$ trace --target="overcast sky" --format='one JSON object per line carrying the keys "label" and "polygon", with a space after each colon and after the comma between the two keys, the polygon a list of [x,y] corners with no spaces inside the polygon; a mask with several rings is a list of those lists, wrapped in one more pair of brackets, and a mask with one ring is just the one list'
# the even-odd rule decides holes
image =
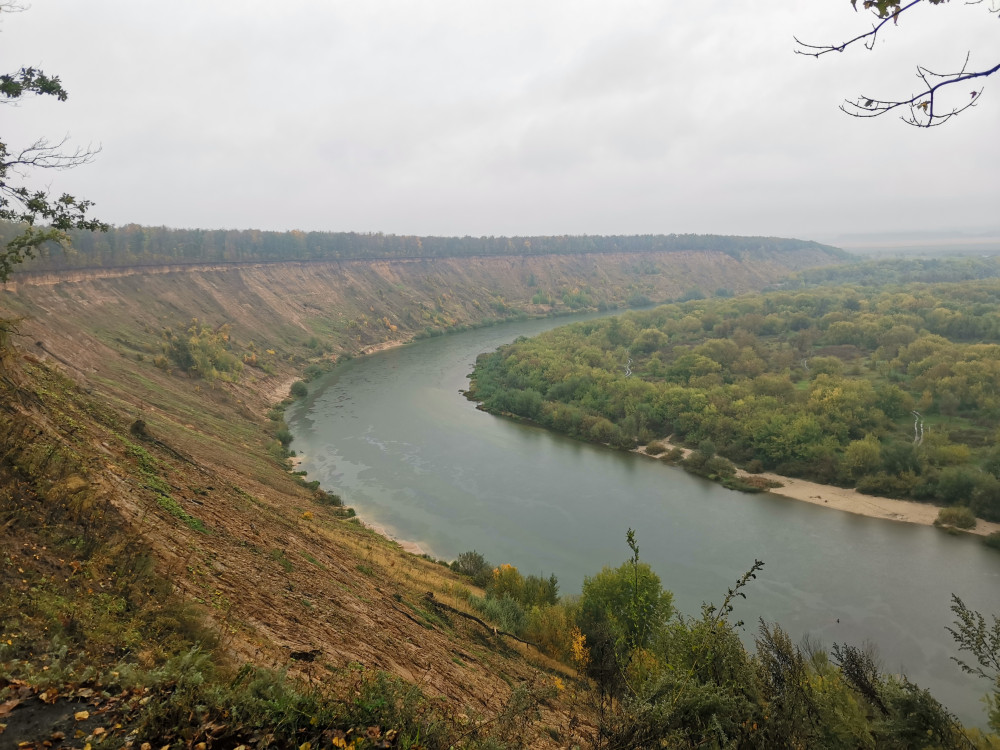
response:
{"label": "overcast sky", "polygon": [[234,1],[36,0],[26,12],[0,15],[0,71],[31,65],[60,76],[71,97],[64,103],[37,98],[0,110],[2,139],[17,147],[42,136],[103,148],[94,163],[69,172],[44,174],[47,185],[96,201],[95,215],[110,222],[186,227],[373,231],[427,235],[706,233],[774,235],[826,239],[853,232],[995,228],[1000,151],[1000,80],[987,80],[982,104],[941,128],[918,131],[891,115],[875,120],[856,120],[837,111],[839,102],[859,94],[901,98],[916,89],[915,65],[941,70],[960,67],[968,51],[973,66],[994,65],[1000,55],[1000,20],[984,6],[948,5],[915,9],[870,52],[860,47],[818,60],[793,54],[794,38],[835,43],[870,27],[870,17],[852,11],[849,0],[604,0],[330,0]]}

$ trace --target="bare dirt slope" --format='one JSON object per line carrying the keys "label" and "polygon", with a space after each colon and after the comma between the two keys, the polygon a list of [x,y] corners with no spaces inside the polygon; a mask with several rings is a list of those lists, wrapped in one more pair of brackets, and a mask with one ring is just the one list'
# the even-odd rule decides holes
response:
{"label": "bare dirt slope", "polygon": [[[826,256],[783,257],[746,264],[721,253],[663,254],[284,264],[23,276],[0,291],[0,318],[14,321],[0,371],[3,585],[34,600],[56,583],[55,594],[121,588],[116,565],[137,571],[142,559],[210,623],[220,649],[238,661],[291,669],[315,680],[331,680],[351,669],[382,669],[417,684],[429,695],[442,697],[457,721],[487,721],[503,712],[517,686],[548,693],[564,670],[530,648],[506,642],[479,625],[435,607],[436,600],[461,609],[463,582],[437,563],[416,557],[323,504],[286,469],[267,409],[305,367],[412,337],[423,331],[494,321],[514,313],[545,313],[553,306],[530,301],[540,292],[552,300],[582,292],[591,303],[619,303],[638,293],[659,300],[693,288],[753,290],[798,267],[830,262]],[[243,369],[202,378],[163,355],[170,332],[185,338],[195,317]],[[555,737],[585,739],[590,725],[569,696],[571,690],[546,700],[527,744],[543,744]],[[131,631],[96,647],[110,658],[128,654],[154,665],[165,635],[136,624]],[[99,565],[87,556],[100,548],[110,558]],[[98,526],[110,539],[91,543]],[[49,528],[70,529],[54,542]]]}

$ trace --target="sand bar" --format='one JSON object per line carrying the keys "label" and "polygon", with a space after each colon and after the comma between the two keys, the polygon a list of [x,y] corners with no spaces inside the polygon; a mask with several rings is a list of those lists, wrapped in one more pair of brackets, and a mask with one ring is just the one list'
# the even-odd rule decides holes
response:
{"label": "sand bar", "polygon": [[[768,473],[752,475],[740,470],[736,477],[759,476],[779,483],[783,486],[768,490],[773,494],[863,516],[933,526],[941,507],[931,504],[867,495],[854,490]],[[1000,523],[990,522],[981,519],[970,533],[985,535],[1000,531]],[[667,440],[658,440],[669,449],[676,447]],[[639,454],[648,455],[644,446],[636,449]],[[681,447],[685,457],[692,451]]]}

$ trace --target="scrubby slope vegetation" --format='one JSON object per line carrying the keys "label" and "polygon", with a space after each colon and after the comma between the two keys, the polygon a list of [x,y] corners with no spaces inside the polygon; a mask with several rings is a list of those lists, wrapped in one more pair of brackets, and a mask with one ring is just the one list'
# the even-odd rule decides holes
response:
{"label": "scrubby slope vegetation", "polygon": [[[287,471],[289,437],[274,403],[287,395],[295,379],[324,370],[337,358],[414,337],[520,315],[626,302],[635,294],[659,300],[723,286],[740,291],[776,281],[784,270],[830,259],[822,254],[776,256],[749,264],[724,253],[663,255],[604,255],[251,265],[22,275],[0,295],[0,409],[0,623],[0,748],[24,740],[61,746],[290,747],[558,747],[996,746],[958,723],[925,691],[877,670],[860,650],[804,655],[774,625],[763,626],[755,653],[744,647],[729,616],[740,587],[697,618],[678,617],[655,576],[637,558],[589,577],[579,603],[557,598],[556,583],[464,554],[454,570],[410,554],[351,520],[337,498]],[[977,623],[973,618],[966,642],[976,644]]]}
{"label": "scrubby slope vegetation", "polygon": [[771,283],[789,270],[830,261],[830,254],[814,248],[744,261],[721,252],[624,254],[287,264],[20,274],[0,292],[2,331],[0,465],[2,552],[0,609],[4,744],[25,731],[24,717],[39,716],[33,740],[53,726],[46,712],[71,707],[93,715],[52,731],[139,740],[227,745],[349,740],[378,725],[358,746],[584,744],[597,735],[593,711],[573,696],[586,687],[564,666],[465,617],[469,581],[430,561],[413,556],[347,518],[342,508],[286,470],[287,433],[274,406],[296,378],[328,368],[334,359],[414,337],[523,315],[665,298],[725,286],[738,292]]}
{"label": "scrubby slope vegetation", "polygon": [[[125,720],[117,740],[136,729],[142,739],[250,739],[274,734],[278,745],[318,738],[320,731],[374,725],[407,732],[410,739],[432,730],[443,744],[466,732],[471,740],[531,738],[544,727],[567,732],[571,711],[559,696],[543,659],[527,660],[475,624],[439,611],[434,600],[462,604],[449,595],[461,580],[440,566],[407,553],[318,501],[255,446],[242,467],[226,466],[224,452],[203,433],[189,434],[151,413],[140,423],[121,404],[102,404],[66,377],[27,356],[8,353],[3,364],[2,523],[3,527],[0,661],[5,684],[25,700],[38,691],[43,700],[97,702],[91,709],[106,729]],[[242,663],[306,676],[315,689],[304,689],[252,668],[240,677],[249,693],[224,690]],[[526,717],[504,714],[514,692],[518,692]],[[13,737],[21,728],[13,711],[0,719]],[[235,717],[226,702],[253,700]],[[362,711],[355,690],[375,706]],[[190,711],[215,697],[202,715]],[[196,645],[213,658],[190,655]],[[156,703],[136,704],[150,694]],[[270,691],[266,701],[252,690]]]}

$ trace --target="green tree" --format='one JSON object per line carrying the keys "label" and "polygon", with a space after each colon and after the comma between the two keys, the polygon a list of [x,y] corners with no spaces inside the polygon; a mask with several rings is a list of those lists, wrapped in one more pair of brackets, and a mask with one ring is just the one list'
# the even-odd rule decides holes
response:
{"label": "green tree", "polygon": [[855,478],[877,471],[882,466],[881,446],[876,436],[869,434],[864,439],[852,441],[845,450],[844,464],[851,476]]}
{"label": "green tree", "polygon": [[[26,175],[36,170],[64,170],[88,163],[97,152],[89,149],[64,150],[66,139],[54,142],[41,138],[28,145],[17,148],[0,139],[0,220],[22,225],[21,231],[0,250],[0,283],[6,282],[13,267],[31,257],[47,242],[65,243],[68,239],[67,230],[74,229],[106,231],[109,227],[101,221],[86,217],[93,202],[79,199],[66,193],[56,197],[47,191],[21,184]],[[32,67],[23,67],[12,73],[0,74],[0,104],[13,104],[30,95],[51,96],[63,102],[69,97],[59,78]],[[0,14],[22,10],[12,2],[0,2]]]}
{"label": "green tree", "polygon": [[577,621],[591,652],[591,673],[604,689],[615,691],[632,656],[637,650],[647,648],[655,642],[665,627],[673,611],[671,593],[663,589],[659,578],[646,563],[640,561],[633,529],[629,529],[626,536],[633,553],[633,558],[616,568],[604,567],[598,575],[585,578],[579,603]]}
{"label": "green tree", "polygon": [[480,552],[473,550],[461,553],[450,565],[453,570],[472,579],[475,584],[482,587],[488,583],[492,574],[493,567]]}
{"label": "green tree", "polygon": [[951,610],[956,618],[954,626],[947,628],[961,651],[968,653],[972,658],[970,662],[956,657],[952,657],[964,672],[989,680],[993,683],[993,691],[986,698],[989,714],[989,724],[994,731],[1000,732],[1000,618],[993,614],[991,624],[987,624],[986,618],[980,613],[969,609],[959,597],[953,594]]}

